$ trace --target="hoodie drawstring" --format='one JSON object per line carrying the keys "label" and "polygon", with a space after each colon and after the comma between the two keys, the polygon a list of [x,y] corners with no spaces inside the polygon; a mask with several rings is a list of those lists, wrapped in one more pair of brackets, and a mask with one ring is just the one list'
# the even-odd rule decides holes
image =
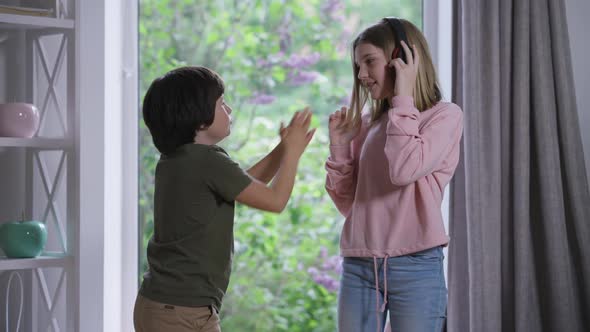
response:
{"label": "hoodie drawstring", "polygon": [[375,286],[376,298],[376,306],[377,328],[377,332],[383,332],[381,326],[380,313],[384,312],[386,307],[387,301],[387,261],[390,255],[386,255],[384,259],[383,269],[384,285],[384,300],[380,309],[379,304],[379,282],[377,262],[377,257],[373,255],[374,267]]}
{"label": "hoodie drawstring", "polygon": [[376,256],[373,256],[374,266],[374,275],[375,283],[376,303],[376,310],[377,328],[377,332],[381,332],[379,309],[379,292],[378,279],[377,264],[377,260]]}

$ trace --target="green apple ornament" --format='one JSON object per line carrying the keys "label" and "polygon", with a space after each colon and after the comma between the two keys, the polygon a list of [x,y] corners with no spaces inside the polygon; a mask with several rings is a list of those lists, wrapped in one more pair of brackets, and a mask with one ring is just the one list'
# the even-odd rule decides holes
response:
{"label": "green apple ornament", "polygon": [[45,246],[47,238],[47,231],[44,223],[37,221],[24,221],[24,217],[22,221],[16,222],[11,222],[0,224],[0,246],[8,258],[34,258],[41,254]]}

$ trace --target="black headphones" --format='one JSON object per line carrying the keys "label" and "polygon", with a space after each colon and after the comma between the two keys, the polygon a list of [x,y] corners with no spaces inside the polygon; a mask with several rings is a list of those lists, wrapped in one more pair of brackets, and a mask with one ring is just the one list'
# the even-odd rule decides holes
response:
{"label": "black headphones", "polygon": [[389,25],[393,31],[395,37],[396,47],[392,53],[392,59],[400,57],[403,61],[407,63],[407,60],[405,52],[401,44],[401,41],[404,41],[408,46],[412,52],[412,50],[408,41],[406,33],[402,23],[400,19],[396,17],[385,17],[384,19]]}

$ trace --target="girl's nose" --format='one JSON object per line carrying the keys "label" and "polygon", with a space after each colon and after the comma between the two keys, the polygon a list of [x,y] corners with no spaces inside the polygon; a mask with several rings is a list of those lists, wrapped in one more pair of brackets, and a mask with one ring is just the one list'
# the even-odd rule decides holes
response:
{"label": "girl's nose", "polygon": [[359,67],[359,71],[357,77],[362,80],[362,79],[367,77],[367,75],[366,70],[361,67],[360,69]]}

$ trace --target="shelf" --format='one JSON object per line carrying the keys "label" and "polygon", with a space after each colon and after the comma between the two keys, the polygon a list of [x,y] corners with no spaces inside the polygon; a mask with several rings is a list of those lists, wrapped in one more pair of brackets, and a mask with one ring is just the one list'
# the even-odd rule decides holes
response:
{"label": "shelf", "polygon": [[34,258],[9,258],[0,256],[0,271],[7,270],[22,270],[38,268],[56,267],[60,267],[64,268],[72,263],[73,257],[69,256],[41,256]]}
{"label": "shelf", "polygon": [[49,17],[33,16],[9,14],[0,13],[0,28],[17,29],[44,29],[48,28],[69,29],[74,29],[74,20],[68,19],[58,19]]}
{"label": "shelf", "polygon": [[50,150],[60,150],[70,148],[72,144],[69,139],[53,138],[20,138],[4,137],[0,137],[0,147],[22,147],[43,149]]}

